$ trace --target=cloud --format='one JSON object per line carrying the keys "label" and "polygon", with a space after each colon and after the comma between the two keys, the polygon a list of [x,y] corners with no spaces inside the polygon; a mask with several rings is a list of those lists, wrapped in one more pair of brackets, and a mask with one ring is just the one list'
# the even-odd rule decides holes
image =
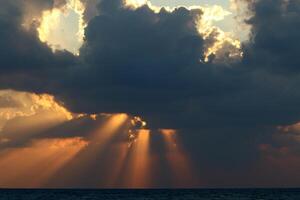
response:
{"label": "cloud", "polygon": [[[31,93],[11,91],[12,90],[0,91],[0,113],[0,140],[3,142],[0,142],[0,149],[9,147],[22,146],[26,145],[34,139],[38,138],[39,134],[51,128],[55,127],[73,119],[75,116],[58,103],[55,101],[54,97],[46,94],[40,95],[35,94]],[[46,136],[42,137],[46,139]]]}
{"label": "cloud", "polygon": [[[273,72],[281,69],[287,72],[292,72],[291,66],[297,66],[297,57],[290,58],[297,50],[297,21],[296,12],[292,10],[297,8],[295,0],[284,4],[284,8],[278,10],[274,9],[283,5],[282,1],[269,2],[269,6],[261,1],[249,2],[249,8],[253,16],[246,22],[252,26],[251,40],[241,46],[244,55],[242,59],[236,62],[226,62],[226,58],[230,58],[232,50],[238,54],[235,47],[229,43],[220,46],[220,32],[212,31],[209,37],[205,37],[199,33],[199,21],[203,15],[201,8],[189,9],[182,7],[169,11],[163,8],[159,11],[153,11],[148,5],[132,8],[124,6],[124,2],[115,0],[111,1],[101,0],[98,6],[99,14],[90,20],[85,31],[85,41],[80,51],[80,57],[75,57],[66,52],[58,51],[54,53],[43,43],[39,41],[34,33],[23,31],[16,24],[11,28],[18,29],[16,39],[12,40],[7,34],[2,36],[4,43],[3,47],[12,46],[7,50],[1,51],[4,59],[1,65],[2,74],[1,79],[2,87],[41,92],[51,93],[64,102],[70,110],[80,113],[123,112],[146,117],[151,126],[161,128],[189,128],[218,124],[222,126],[238,126],[242,127],[280,125],[295,123],[298,119],[299,110],[297,104],[299,97],[297,90],[297,74],[293,73],[278,74]],[[208,62],[204,62],[207,44],[218,45],[218,54],[210,56]],[[294,42],[287,46],[286,53],[281,54],[277,45]],[[265,20],[272,17],[279,18],[270,25],[263,24],[271,20]],[[290,26],[283,30],[278,28],[282,25]],[[294,33],[292,38],[287,36],[289,32]],[[21,49],[26,46],[26,50]]]}
{"label": "cloud", "polygon": [[299,2],[294,0],[288,1],[279,1],[260,1],[250,4],[249,8],[254,15],[246,22],[252,26],[252,36],[251,38],[252,42],[245,50],[245,63],[260,68],[281,74],[284,73],[291,73],[298,72],[297,69],[299,65],[299,61],[297,54],[299,51],[299,29],[296,27],[299,22]]}
{"label": "cloud", "polygon": [[[124,112],[148,116],[155,119],[158,113],[164,118],[172,120],[172,116],[179,115],[179,121],[185,116],[194,117],[194,113],[190,114],[190,104],[208,93],[214,93],[210,90],[222,90],[225,86],[217,80],[217,84],[212,82],[224,73],[220,71],[215,72],[209,63],[201,63],[204,58],[206,42],[199,32],[197,24],[203,13],[200,8],[190,9],[181,7],[169,12],[163,8],[157,13],[146,5],[133,9],[124,6],[122,1],[101,1],[99,5],[99,16],[94,17],[89,23],[86,29],[85,42],[80,51],[81,53],[79,59],[63,51],[52,52],[48,46],[38,40],[35,32],[18,30],[20,41],[5,40],[7,44],[2,46],[12,46],[11,51],[2,51],[6,59],[2,63],[13,66],[0,68],[6,74],[1,79],[3,87],[39,92],[48,92],[63,100],[67,106],[76,112],[96,113],[101,112]],[[162,121],[158,126],[171,126],[178,123],[167,122],[159,117]],[[76,95],[84,96],[76,103]],[[215,84],[211,89],[205,86],[211,83]],[[21,29],[17,23],[12,29]],[[213,36],[209,38],[214,43]],[[27,40],[31,39],[30,46]],[[21,49],[27,46],[26,51]],[[10,81],[17,78],[19,81]],[[7,72],[3,70],[12,70]]]}
{"label": "cloud", "polygon": [[62,71],[58,70],[64,67],[61,67],[75,62],[74,57],[71,53],[64,51],[58,51],[53,53],[49,47],[38,39],[36,30],[37,26],[35,20],[25,21],[29,11],[27,8],[30,5],[30,14],[37,16],[41,15],[42,11],[53,8],[54,1],[30,1],[31,4],[23,3],[25,1],[15,0],[13,1],[1,1],[0,16],[0,26],[1,28],[0,39],[1,48],[0,46],[1,64],[0,68],[1,74],[0,76],[2,88],[8,88],[21,89],[22,84],[26,85],[28,90],[40,90],[33,85],[39,85],[39,83],[47,83],[41,80],[48,80],[52,75],[53,81]]}

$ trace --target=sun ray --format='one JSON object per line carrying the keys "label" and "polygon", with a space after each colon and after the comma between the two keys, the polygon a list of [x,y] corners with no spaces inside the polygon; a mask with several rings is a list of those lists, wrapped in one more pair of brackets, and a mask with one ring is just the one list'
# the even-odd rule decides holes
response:
{"label": "sun ray", "polygon": [[[83,149],[76,155],[76,159],[69,161],[62,170],[57,173],[60,174],[55,176],[62,176],[63,182],[72,184],[76,184],[83,177],[91,171],[95,170],[100,162],[104,166],[107,153],[109,153],[113,143],[114,138],[120,133],[123,125],[128,121],[129,117],[127,114],[106,114],[107,119],[103,122],[104,121],[97,121],[97,117],[93,116],[95,123],[101,123],[87,138],[89,145]],[[93,179],[94,181],[99,175],[103,176],[103,172],[99,171],[100,172],[95,172]],[[105,176],[110,177],[113,166],[108,168],[109,173],[105,174]],[[46,184],[51,186],[51,180]],[[99,166],[100,168],[103,166]]]}
{"label": "sun ray", "polygon": [[109,163],[109,167],[104,167],[104,168],[101,175],[101,179],[106,181],[105,182],[101,181],[99,182],[98,186],[102,188],[114,188],[118,187],[119,182],[120,178],[122,175],[124,164],[126,163],[126,159],[129,153],[129,149],[127,144],[126,142],[122,142],[111,146],[110,148],[106,149],[106,154],[109,155],[108,157],[101,159],[102,162]]}
{"label": "sun ray", "polygon": [[187,155],[182,148],[180,143],[179,143],[176,130],[170,129],[161,129],[160,132],[163,136],[164,142],[165,140],[166,150],[166,158],[170,168],[171,172],[171,176],[172,182],[174,187],[187,187],[194,184],[198,181],[197,178],[195,171],[194,171],[190,160]]}
{"label": "sun ray", "polygon": [[0,178],[0,187],[40,187],[58,170],[69,160],[70,160],[83,148],[88,144],[81,138],[69,138],[67,139],[43,139],[34,141],[32,145],[28,147],[17,148],[5,150],[0,154]]}
{"label": "sun ray", "polygon": [[150,187],[151,183],[151,162],[150,164],[151,159],[149,150],[150,146],[150,130],[144,129],[140,129],[137,133],[137,137],[134,143],[130,146],[127,148],[130,148],[129,154],[127,158],[125,169],[122,173],[123,178],[121,186],[125,187],[130,188],[146,188]]}
{"label": "sun ray", "polygon": [[100,146],[106,143],[116,134],[118,130],[128,119],[128,115],[126,114],[120,113],[122,114],[113,114],[113,115],[109,117],[108,121],[97,130],[93,133],[91,135],[91,139],[93,142],[97,142],[98,146]]}

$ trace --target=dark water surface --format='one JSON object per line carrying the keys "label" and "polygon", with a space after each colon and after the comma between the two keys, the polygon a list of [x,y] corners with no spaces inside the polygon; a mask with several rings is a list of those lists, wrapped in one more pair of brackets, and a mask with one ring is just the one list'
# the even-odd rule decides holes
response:
{"label": "dark water surface", "polygon": [[0,191],[0,200],[53,200],[90,200],[99,199],[116,200],[120,199],[141,200],[163,199],[182,200],[300,200],[300,189],[195,189],[173,190],[8,190],[4,189]]}

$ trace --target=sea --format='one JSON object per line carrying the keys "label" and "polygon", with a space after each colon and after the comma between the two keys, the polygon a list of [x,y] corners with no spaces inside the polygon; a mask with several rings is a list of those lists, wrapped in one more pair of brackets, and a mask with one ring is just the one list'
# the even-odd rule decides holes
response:
{"label": "sea", "polygon": [[51,189],[47,190],[41,189],[20,189],[16,190],[12,189],[0,189],[0,200],[120,200],[149,200],[156,199],[161,200],[198,200],[300,200],[300,189],[172,189],[134,189],[124,190],[112,189],[99,190],[63,189]]}

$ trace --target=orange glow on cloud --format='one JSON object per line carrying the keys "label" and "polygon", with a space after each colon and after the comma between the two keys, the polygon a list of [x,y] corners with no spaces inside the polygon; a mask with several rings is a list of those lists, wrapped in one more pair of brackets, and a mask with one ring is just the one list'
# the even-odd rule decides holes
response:
{"label": "orange glow on cloud", "polygon": [[44,131],[68,121],[73,120],[73,114],[57,102],[53,96],[46,94],[40,94],[40,95],[32,93],[20,92],[9,90],[2,90],[0,93],[0,98],[5,98],[12,102],[16,102],[17,106],[0,106],[0,143],[5,143],[23,141],[29,140]]}
{"label": "orange glow on cloud", "polygon": [[19,105],[16,107],[12,106],[12,107],[6,106],[0,107],[0,120],[9,120],[13,119],[17,117],[29,117],[37,114],[40,112],[47,112],[56,113],[64,120],[69,120],[73,119],[73,114],[71,113],[65,108],[61,105],[55,100],[54,96],[47,94],[38,94],[23,92],[19,92],[11,90],[0,90],[0,97],[7,99],[11,99],[11,101],[15,102]]}
{"label": "orange glow on cloud", "polygon": [[70,138],[68,139],[45,139],[37,140],[33,142],[32,146],[28,147],[18,148],[3,150],[0,154],[0,187],[40,187],[58,170],[67,162],[73,158],[80,150],[87,146],[87,142],[80,138]]}

